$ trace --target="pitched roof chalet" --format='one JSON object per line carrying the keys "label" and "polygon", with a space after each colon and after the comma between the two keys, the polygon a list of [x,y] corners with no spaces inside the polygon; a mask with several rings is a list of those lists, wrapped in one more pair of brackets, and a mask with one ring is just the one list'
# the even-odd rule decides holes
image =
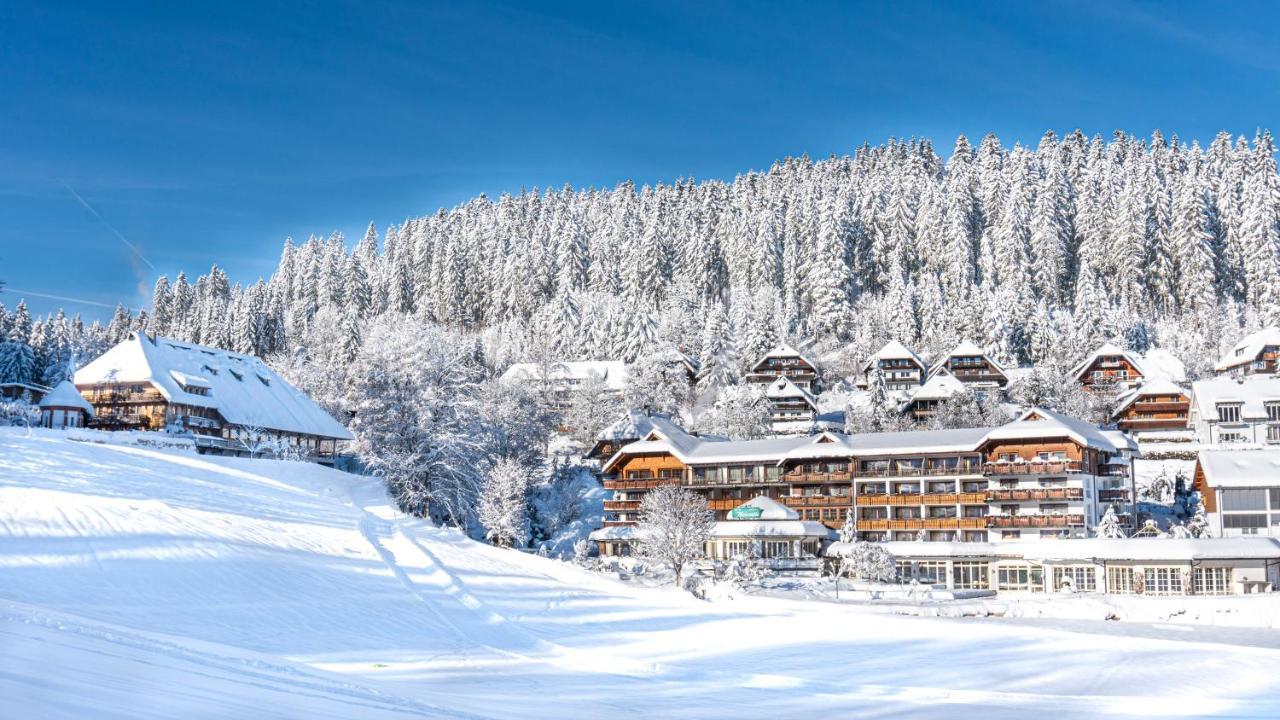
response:
{"label": "pitched roof chalet", "polygon": [[1193,408],[1199,415],[1201,419],[1212,420],[1217,418],[1217,411],[1216,407],[1218,403],[1237,403],[1241,405],[1241,418],[1248,420],[1264,420],[1268,417],[1266,403],[1280,401],[1280,378],[1269,375],[1250,375],[1242,377],[1220,377],[1193,382],[1191,395]]}
{"label": "pitched roof chalet", "polygon": [[1265,347],[1275,345],[1280,347],[1280,328],[1270,326],[1248,335],[1243,338],[1229,351],[1223,356],[1215,366],[1215,370],[1220,372],[1252,362],[1262,353]]}
{"label": "pitched roof chalet", "polygon": [[1121,357],[1128,361],[1140,373],[1145,374],[1145,370],[1139,357],[1135,354],[1121,348],[1110,342],[1106,342],[1072,368],[1071,375],[1074,379],[1079,380],[1095,361],[1103,357]]}
{"label": "pitched roof chalet", "polygon": [[895,339],[885,344],[882,348],[868,358],[864,365],[864,371],[871,369],[878,360],[900,359],[908,359],[914,361],[922,370],[927,367],[920,357],[900,342]]}

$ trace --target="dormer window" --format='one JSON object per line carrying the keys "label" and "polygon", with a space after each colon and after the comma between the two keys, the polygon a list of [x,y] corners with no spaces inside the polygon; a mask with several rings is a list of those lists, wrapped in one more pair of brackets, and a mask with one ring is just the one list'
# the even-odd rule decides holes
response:
{"label": "dormer window", "polygon": [[234,369],[230,369],[229,371],[232,376],[238,381],[243,381],[243,374]]}
{"label": "dormer window", "polygon": [[212,376],[217,376],[219,371],[211,366],[207,364],[203,366],[203,370],[208,371]]}
{"label": "dormer window", "polygon": [[270,380],[266,377],[260,374],[257,374],[257,377],[261,383],[265,386],[270,387]]}

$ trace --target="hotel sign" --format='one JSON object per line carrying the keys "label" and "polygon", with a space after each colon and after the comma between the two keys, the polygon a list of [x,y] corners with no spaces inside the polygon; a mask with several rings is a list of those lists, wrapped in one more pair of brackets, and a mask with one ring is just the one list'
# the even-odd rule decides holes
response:
{"label": "hotel sign", "polygon": [[759,519],[762,514],[762,509],[758,507],[744,505],[732,509],[729,514],[729,519],[736,520],[752,520]]}

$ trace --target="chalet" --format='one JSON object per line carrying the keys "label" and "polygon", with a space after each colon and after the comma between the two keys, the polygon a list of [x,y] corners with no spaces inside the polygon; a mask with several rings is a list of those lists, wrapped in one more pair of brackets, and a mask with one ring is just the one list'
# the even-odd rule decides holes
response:
{"label": "chalet", "polygon": [[869,358],[864,365],[863,372],[868,384],[871,374],[878,372],[888,391],[908,391],[918,387],[924,383],[927,373],[927,366],[916,354],[896,340],[892,340]]}
{"label": "chalet", "polygon": [[750,556],[758,557],[772,570],[784,572],[818,572],[821,568],[821,551],[835,539],[835,532],[820,522],[801,519],[799,512],[765,496],[758,496],[731,509],[725,518],[717,522],[707,543],[706,556],[712,559],[727,559]]}
{"label": "chalet", "polygon": [[547,364],[533,363],[516,363],[510,366],[499,379],[501,383],[531,387],[546,398],[554,409],[563,410],[569,408],[579,387],[591,382],[600,382],[605,392],[621,397],[627,383],[628,371],[626,363],[619,361],[567,361]]}
{"label": "chalet", "polygon": [[656,415],[669,422],[671,418],[664,414],[650,413],[638,410],[629,410],[624,417],[609,426],[598,434],[594,446],[586,453],[583,458],[601,461],[606,460],[624,445],[640,440],[653,429],[652,417]]}
{"label": "chalet", "polygon": [[0,402],[23,401],[33,404],[38,404],[45,394],[49,392],[50,388],[40,385],[28,383],[10,382],[0,384]]}
{"label": "chalet", "polygon": [[1112,416],[1112,422],[1122,431],[1140,434],[1154,431],[1183,430],[1188,428],[1190,407],[1190,395],[1185,389],[1167,380],[1151,380],[1133,388],[1120,396],[1118,405]]}
{"label": "chalet", "polygon": [[773,381],[766,389],[765,395],[772,407],[772,421],[775,432],[786,432],[796,430],[808,432],[817,417],[817,401],[808,390],[795,384],[789,377],[782,376]]}
{"label": "chalet", "polygon": [[811,393],[818,393],[818,366],[791,346],[784,343],[770,350],[750,369],[745,378],[750,383],[772,383],[783,376],[799,388]]}
{"label": "chalet", "polygon": [[1268,375],[1244,375],[1232,377],[1219,377],[1192,383],[1189,420],[1197,441],[1206,444],[1229,443],[1280,443],[1280,378]]}
{"label": "chalet", "polygon": [[1031,409],[1012,422],[995,428],[856,434],[825,432],[812,436],[740,441],[694,437],[671,423],[656,419],[652,431],[639,441],[623,446],[604,463],[605,487],[615,493],[605,504],[605,527],[594,537],[605,554],[620,551],[620,538],[633,532],[637,511],[645,492],[661,485],[681,485],[703,495],[720,521],[746,501],[763,496],[798,512],[798,519],[819,522],[835,530],[851,512],[860,540],[972,541],[1085,537],[1108,507],[1116,506],[1126,518],[1133,491],[1128,459],[1137,446],[1112,438],[1092,425],[1043,409]]}
{"label": "chalet", "polygon": [[1103,385],[1122,390],[1130,389],[1141,383],[1145,376],[1137,355],[1122,349],[1111,343],[1105,343],[1074,367],[1071,371],[1071,376],[1087,390]]}
{"label": "chalet", "polygon": [[977,346],[970,342],[964,340],[934,365],[930,372],[931,377],[945,369],[960,382],[976,392],[998,390],[1005,387],[1009,381],[1008,375],[1003,367]]}
{"label": "chalet", "polygon": [[[895,558],[899,580],[956,590],[992,590],[1002,593],[1084,592],[1129,595],[1229,595],[1271,591],[1280,580],[1280,541],[1271,538],[1193,539],[1146,538],[1107,539],[1092,538],[1050,543],[1003,541],[986,543],[888,542],[883,546]],[[823,553],[830,565],[854,550],[852,544],[834,543]]]}
{"label": "chalet", "polygon": [[1209,521],[1211,534],[1218,537],[1265,535],[1280,536],[1280,449],[1233,450],[1203,450],[1199,453],[1193,477],[1193,488],[1198,491]]}
{"label": "chalet", "polygon": [[1220,376],[1239,376],[1259,374],[1276,375],[1278,368],[1277,362],[1280,357],[1280,328],[1272,326],[1246,336],[1221,358],[1215,367],[1215,373]]}
{"label": "chalet", "polygon": [[332,462],[343,442],[352,440],[352,433],[256,357],[196,344],[135,333],[75,373],[74,385],[94,409],[93,426],[104,429],[164,430],[191,435],[201,452],[236,453],[247,452],[247,443],[268,439],[321,462]]}
{"label": "chalet", "polygon": [[944,368],[940,368],[924,385],[911,393],[901,407],[901,411],[917,420],[924,420],[934,415],[941,403],[961,393],[969,392],[968,388]]}
{"label": "chalet", "polygon": [[94,416],[94,408],[80,393],[74,384],[68,380],[64,380],[43,396],[39,403],[41,416],[40,423],[42,427],[54,429],[85,427]]}

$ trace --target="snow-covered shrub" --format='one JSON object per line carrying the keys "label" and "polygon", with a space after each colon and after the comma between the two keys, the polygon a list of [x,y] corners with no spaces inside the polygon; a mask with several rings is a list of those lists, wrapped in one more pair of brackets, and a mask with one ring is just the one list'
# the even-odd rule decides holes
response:
{"label": "snow-covered shrub", "polygon": [[527,468],[515,460],[505,458],[498,461],[489,472],[480,494],[477,509],[477,519],[485,530],[485,538],[495,545],[503,547],[522,547],[527,543],[529,531],[527,494],[529,482]]}
{"label": "snow-covered shrub", "polygon": [[705,544],[714,526],[714,515],[701,495],[679,486],[663,486],[647,492],[640,504],[638,529],[638,551],[641,556],[670,566],[675,576],[675,582],[679,586],[685,565],[703,555]]}
{"label": "snow-covered shrub", "polygon": [[1109,506],[1103,516],[1095,527],[1095,536],[1099,538],[1104,538],[1115,539],[1127,537],[1113,506]]}
{"label": "snow-covered shrub", "polygon": [[875,582],[891,582],[896,578],[897,570],[893,555],[881,544],[866,542],[855,542],[849,552],[840,556],[839,575]]}

